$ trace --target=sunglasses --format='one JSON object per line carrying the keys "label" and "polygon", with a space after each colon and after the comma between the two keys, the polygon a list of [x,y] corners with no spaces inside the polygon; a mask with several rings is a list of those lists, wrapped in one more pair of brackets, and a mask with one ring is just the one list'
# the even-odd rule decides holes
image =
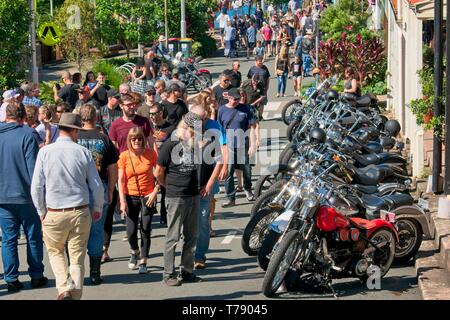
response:
{"label": "sunglasses", "polygon": [[226,79],[222,81],[226,83],[229,82],[231,81],[229,79]]}
{"label": "sunglasses", "polygon": [[129,139],[132,141],[136,141],[141,142],[144,140],[142,137],[137,137]]}
{"label": "sunglasses", "polygon": [[150,111],[149,115],[151,117],[156,116],[162,112],[160,111],[152,113]]}
{"label": "sunglasses", "polygon": [[125,106],[130,107],[135,106],[138,104],[134,102],[132,103],[122,104],[122,106]]}

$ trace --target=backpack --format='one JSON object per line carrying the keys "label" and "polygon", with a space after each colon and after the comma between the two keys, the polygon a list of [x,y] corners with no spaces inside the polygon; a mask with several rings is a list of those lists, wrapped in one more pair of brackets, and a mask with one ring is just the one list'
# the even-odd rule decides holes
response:
{"label": "backpack", "polygon": [[305,54],[309,54],[309,52],[313,49],[314,45],[313,39],[305,37],[302,40],[302,52]]}

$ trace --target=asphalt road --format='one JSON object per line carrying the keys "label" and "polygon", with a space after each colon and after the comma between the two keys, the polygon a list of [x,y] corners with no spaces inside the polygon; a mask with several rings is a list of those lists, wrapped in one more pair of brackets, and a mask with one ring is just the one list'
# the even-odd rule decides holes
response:
{"label": "asphalt road", "polygon": [[[223,201],[223,193],[217,196],[217,211],[212,224],[218,235],[211,239],[210,250],[207,256],[207,269],[195,271],[205,282],[190,284],[184,284],[179,287],[168,287],[162,283],[163,252],[165,228],[159,226],[159,214],[154,217],[151,249],[148,264],[149,274],[141,275],[127,268],[129,253],[128,243],[122,239],[125,235],[125,224],[115,223],[110,252],[113,261],[102,266],[103,285],[97,286],[84,286],[83,300],[93,299],[108,300],[112,299],[127,300],[152,299],[210,299],[214,300],[233,299],[268,299],[261,294],[261,289],[264,273],[258,266],[256,258],[247,256],[241,248],[241,234],[249,219],[251,206],[242,194],[238,195],[237,204],[234,208],[223,209],[219,206]],[[359,300],[401,300],[421,299],[417,284],[413,262],[403,266],[395,265],[381,281],[381,290],[370,290],[356,279],[346,279],[335,281],[334,287],[340,299]],[[269,94],[269,102],[265,116],[267,120],[262,122],[262,128],[270,131],[272,135],[263,139],[261,150],[269,150],[273,152],[269,159],[277,159],[277,153],[286,142],[285,135],[285,126],[279,118],[281,102],[293,97],[292,83],[288,86],[287,98],[275,99],[276,89],[276,79],[272,79]],[[20,240],[19,250],[20,254],[20,279],[25,285],[25,289],[18,293],[11,294],[7,292],[5,283],[0,284],[0,299],[23,300],[29,299],[33,300],[37,299],[52,300],[56,298],[55,283],[46,252],[44,254],[45,274],[50,280],[48,287],[39,289],[31,289],[27,273],[25,240]],[[224,69],[230,66],[232,60],[220,57],[203,60],[203,66],[211,71],[216,77]],[[304,299],[335,299],[330,295],[325,295],[298,293],[283,293],[274,298],[291,300]],[[261,169],[267,167],[267,154],[257,160],[264,165],[257,164],[253,172],[255,182]],[[241,72],[245,75],[253,62],[241,57]],[[267,64],[273,74],[273,58]],[[180,257],[179,252],[175,261],[179,262]],[[88,274],[88,259],[86,259],[86,269]],[[268,147],[266,141],[271,141]],[[3,273],[3,265],[0,270]]]}

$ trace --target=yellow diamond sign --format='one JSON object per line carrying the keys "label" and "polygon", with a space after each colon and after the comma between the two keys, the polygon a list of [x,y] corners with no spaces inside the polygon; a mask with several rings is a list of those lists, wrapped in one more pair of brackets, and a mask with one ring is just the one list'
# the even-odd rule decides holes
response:
{"label": "yellow diamond sign", "polygon": [[49,21],[42,23],[39,27],[37,33],[38,37],[42,43],[48,46],[54,46],[60,41],[61,31],[59,27],[56,23],[51,21]]}

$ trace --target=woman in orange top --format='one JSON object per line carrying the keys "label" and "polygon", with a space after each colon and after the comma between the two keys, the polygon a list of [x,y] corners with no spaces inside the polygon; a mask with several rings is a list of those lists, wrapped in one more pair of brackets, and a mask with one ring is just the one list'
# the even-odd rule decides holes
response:
{"label": "woman in orange top", "polygon": [[[146,273],[147,269],[146,265],[151,243],[151,224],[153,215],[156,211],[156,202],[159,186],[155,186],[155,182],[153,173],[153,169],[156,164],[157,157],[154,149],[146,149],[145,139],[143,131],[140,127],[131,128],[128,134],[127,141],[128,149],[120,154],[118,165],[118,181],[120,204],[121,212],[126,215],[126,225],[127,235],[131,250],[131,256],[128,265],[129,269],[136,269],[139,264],[139,273]],[[137,233],[140,221],[141,242],[140,249],[138,244]],[[141,211],[141,197],[144,203],[144,209]]]}

